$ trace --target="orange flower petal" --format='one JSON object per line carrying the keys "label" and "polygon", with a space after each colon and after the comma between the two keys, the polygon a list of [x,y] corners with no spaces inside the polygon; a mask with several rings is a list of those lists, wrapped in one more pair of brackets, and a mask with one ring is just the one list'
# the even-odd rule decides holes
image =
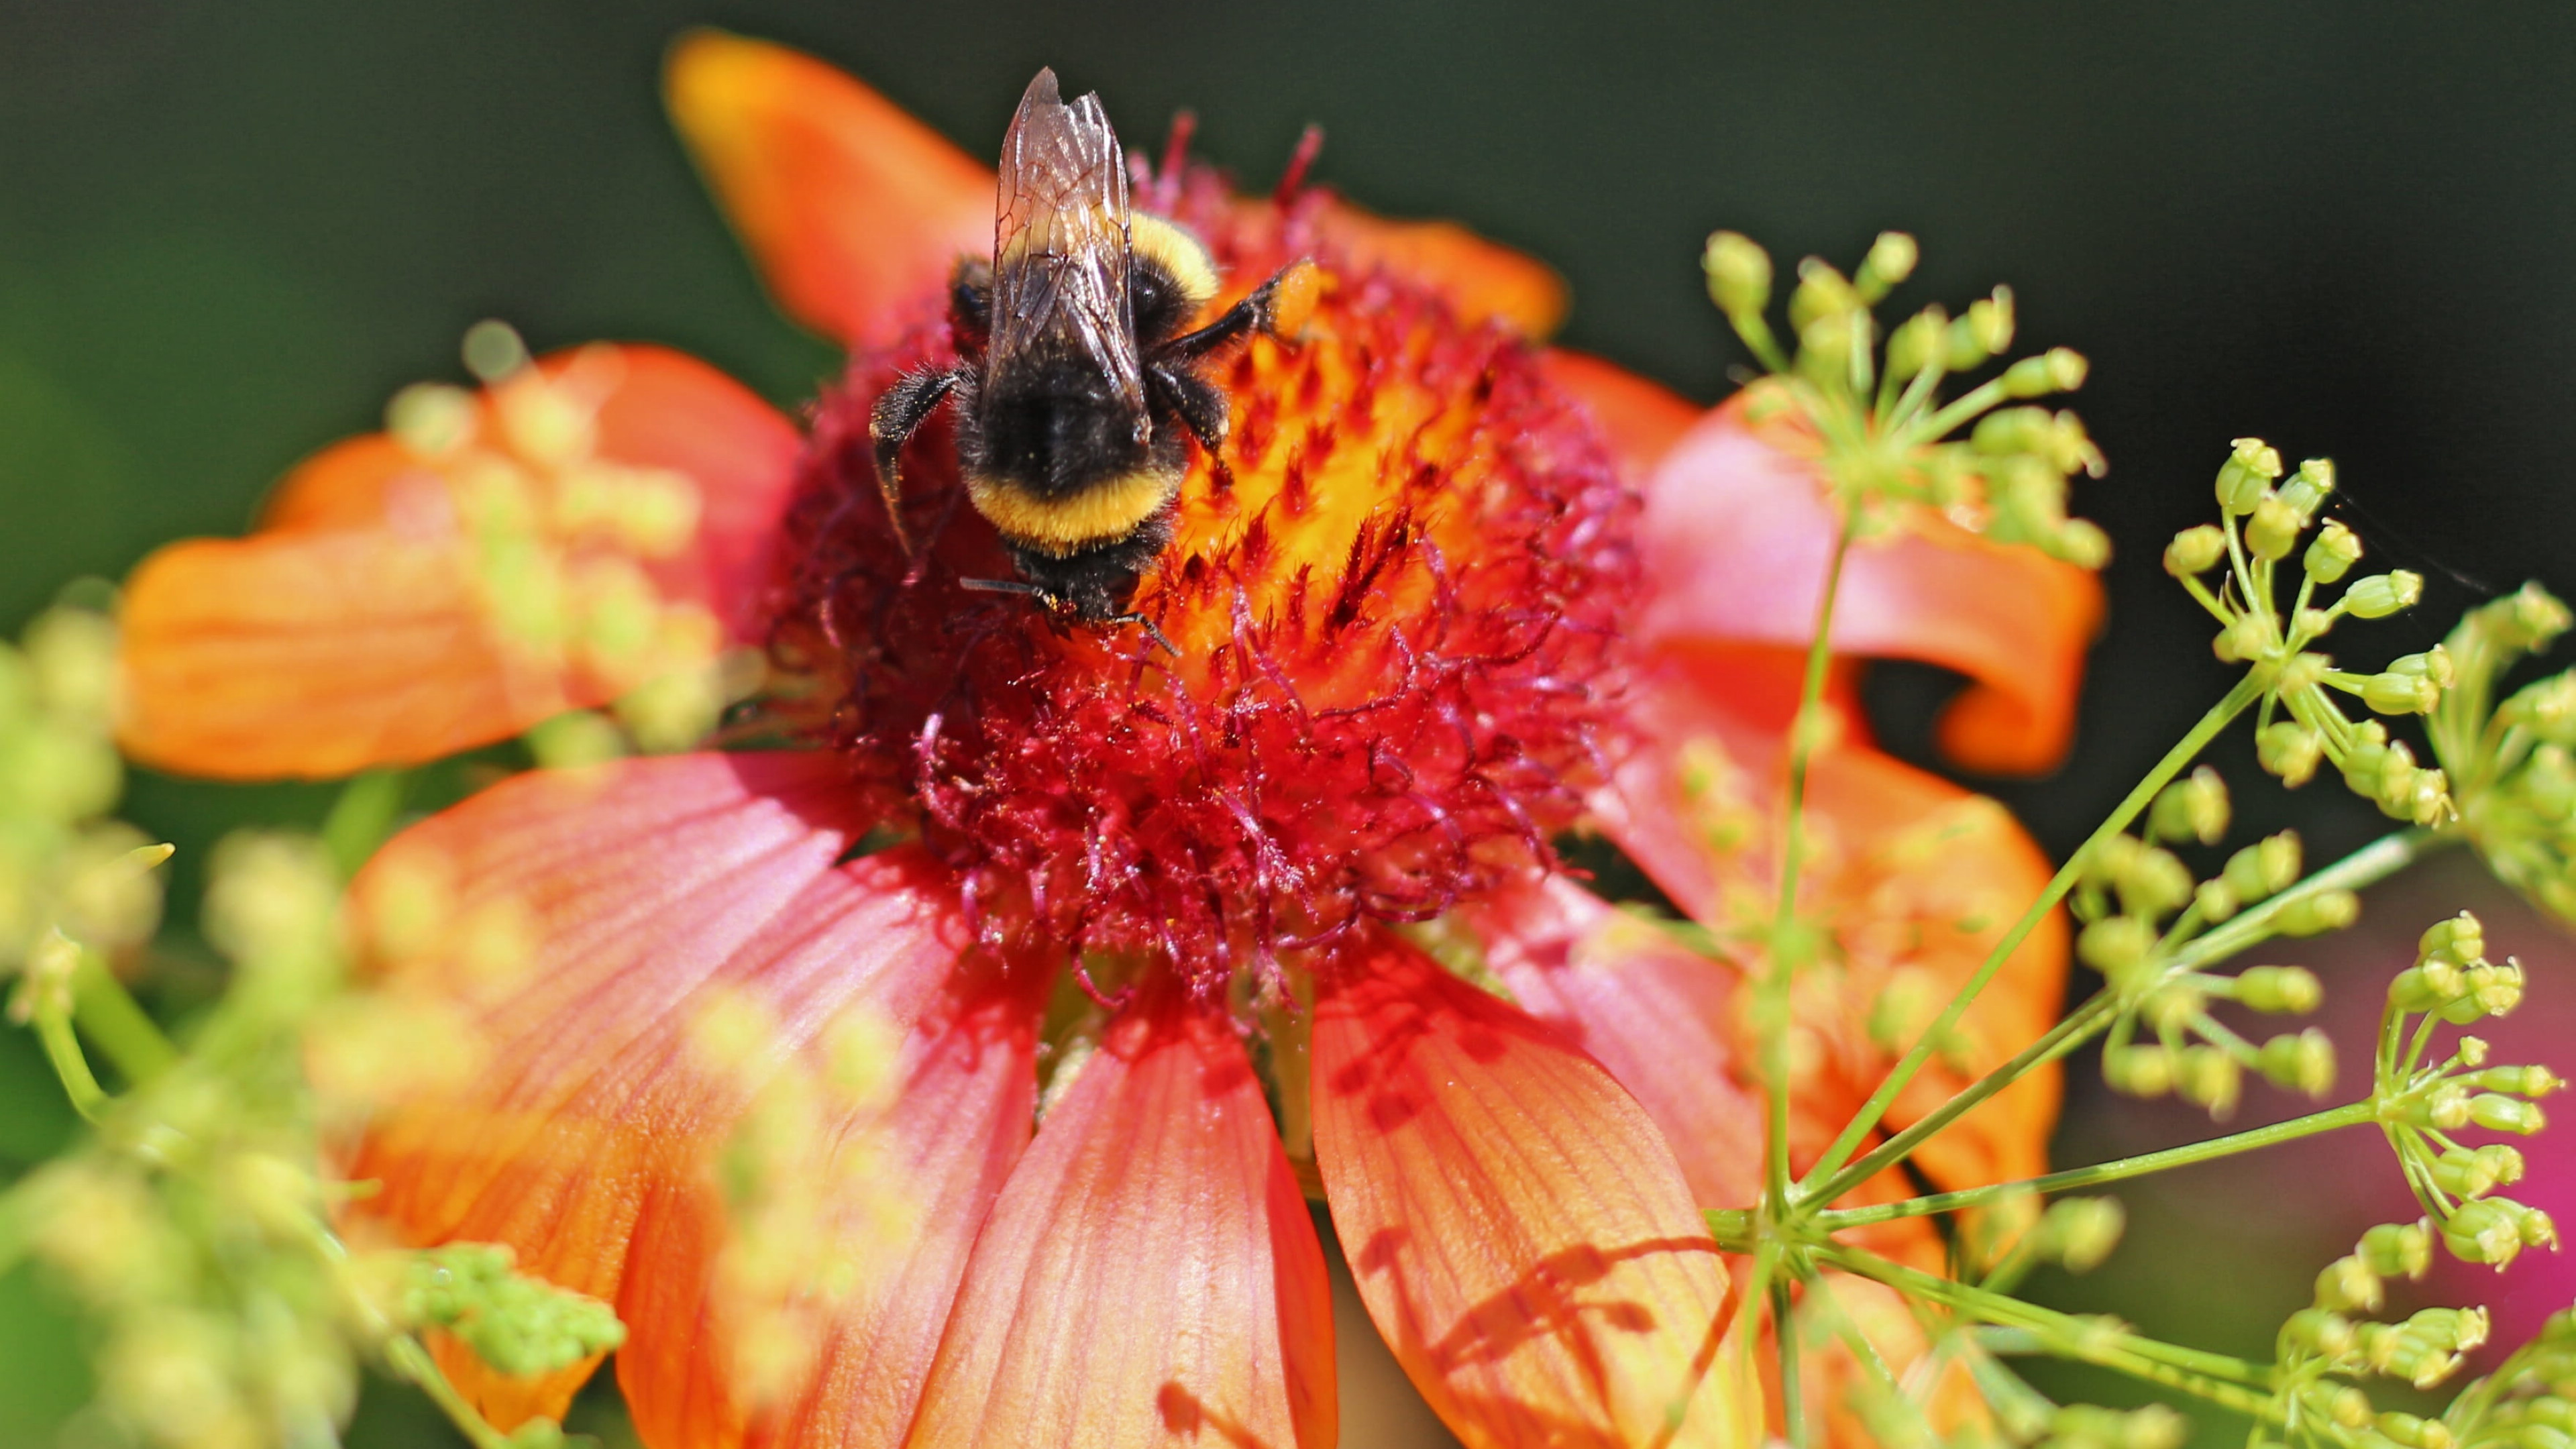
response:
{"label": "orange flower petal", "polygon": [[1552,381],[1581,399],[1594,413],[1627,476],[1643,481],[1679,439],[1699,421],[1705,410],[1670,389],[1598,358],[1560,348],[1544,353],[1543,362]]}
{"label": "orange flower petal", "polygon": [[1323,982],[1312,1033],[1316,1151],[1336,1224],[1370,1315],[1434,1410],[1470,1445],[1607,1444],[1745,1445],[1753,1441],[1759,1397],[1732,1382],[1720,1337],[1727,1325],[1728,1278],[1667,1143],[1632,1097],[1553,1029],[1444,972],[1412,946],[1384,936]]}
{"label": "orange flower petal", "polygon": [[[1812,863],[1807,900],[1833,930],[1859,985],[1802,999],[1798,1012],[1842,1075],[1840,1095],[1817,1102],[1836,1128],[1873,1090],[1893,1056],[1870,1038],[1867,1016],[1878,995],[1901,979],[1922,996],[1924,1027],[2041,890],[2052,872],[2047,860],[2002,807],[1847,737],[1812,758],[1806,799],[1822,850]],[[1755,652],[1668,656],[1642,678],[1635,699],[1647,746],[1623,766],[1601,813],[1622,847],[1685,911],[1715,925],[1748,907],[1767,921],[1774,888],[1769,873],[1784,762],[1782,680],[1795,668],[1788,654]],[[2068,951],[2065,920],[2053,913],[2023,942],[1963,1019],[1957,1053],[1937,1054],[1890,1109],[1888,1123],[1900,1129],[2045,1031],[2061,1005]],[[2044,1169],[2046,1138],[2056,1110],[2057,1077],[2046,1069],[2031,1073],[1927,1144],[1915,1162],[1944,1186],[1963,1186],[2029,1175]],[[1693,750],[1712,744],[1744,797],[1745,819],[1722,821],[1685,791]],[[1714,847],[1712,828],[1735,833],[1734,854]]]}
{"label": "orange flower petal", "polygon": [[[271,499],[262,532],[246,540],[194,540],[168,546],[146,560],[129,581],[121,611],[127,683],[126,750],[152,765],[222,778],[329,777],[377,764],[413,764],[507,737],[559,711],[604,703],[618,688],[548,651],[516,646],[493,615],[451,494],[456,482],[381,434],[332,445],[291,472]],[[674,556],[649,562],[644,572],[665,601],[703,603],[737,639],[753,638],[801,443],[791,423],[707,365],[657,346],[592,347],[546,360],[549,377],[582,367],[602,381],[591,456],[609,465],[677,471],[695,483],[700,510],[694,538]]]}
{"label": "orange flower petal", "polygon": [[1121,1019],[1047,1118],[995,1207],[977,1247],[909,1443],[917,1446],[1223,1444],[1331,1446],[1337,1424],[1328,1279],[1319,1244],[1260,1086],[1229,1023],[1172,995],[1142,1004]]}
{"label": "orange flower petal", "polygon": [[880,344],[943,305],[948,274],[960,255],[991,255],[995,220],[995,181],[993,172],[865,86],[831,66],[786,48],[711,31],[696,31],[673,45],[665,74],[666,103],[719,202],[751,251],[780,307],[797,320],[851,347]]}
{"label": "orange flower petal", "polygon": [[[2054,766],[2070,743],[2083,656],[2101,620],[2101,588],[2095,575],[2024,546],[1993,543],[1927,513],[1899,536],[1856,544],[1846,562],[1832,626],[1834,648],[1840,653],[1914,658],[1958,670],[1973,681],[1940,722],[1940,744],[1963,767],[1994,773],[2038,773]],[[1656,596],[1641,627],[1646,636],[1673,642],[1736,641],[1804,647],[1813,632],[1816,609],[1838,527],[1809,460],[1771,431],[1748,425],[1741,396],[1715,410],[1674,445],[1650,480],[1641,535],[1645,567]]]}
{"label": "orange flower petal", "polygon": [[[824,1110],[798,1145],[822,1152],[864,1141],[871,1189],[900,1197],[910,1241],[868,1240],[855,1285],[819,1307],[817,1389],[769,1406],[790,1426],[863,1426],[884,1442],[908,1420],[979,1217],[1025,1141],[1033,1078],[1034,1013],[1026,995],[958,962],[967,941],[945,876],[916,850],[888,851],[835,867],[863,823],[846,816],[839,761],[819,754],[692,755],[515,778],[402,834],[362,874],[355,889],[390,998],[451,1029],[428,1055],[454,1067],[445,1079],[380,1082],[321,1073],[328,1100],[363,1093],[380,1106],[349,1171],[384,1186],[361,1210],[410,1242],[493,1241],[513,1246],[523,1270],[613,1302],[631,1331],[620,1374],[647,1440],[673,1448],[738,1444],[756,1416],[728,1378],[735,1322],[707,1294],[713,1257],[730,1242],[715,1165],[756,1092],[814,1064],[854,1024],[902,1042],[889,1107]],[[531,1381],[501,1379],[449,1342],[439,1356],[459,1385],[499,1424],[560,1411],[589,1366]],[[758,1023],[727,1055],[714,1025]]]}
{"label": "orange flower petal", "polygon": [[1552,268],[1528,255],[1488,240],[1459,225],[1444,221],[1401,221],[1381,217],[1334,197],[1317,212],[1314,223],[1321,238],[1360,265],[1383,267],[1441,291],[1467,322],[1497,321],[1531,338],[1548,336],[1562,323],[1568,306],[1565,282]]}

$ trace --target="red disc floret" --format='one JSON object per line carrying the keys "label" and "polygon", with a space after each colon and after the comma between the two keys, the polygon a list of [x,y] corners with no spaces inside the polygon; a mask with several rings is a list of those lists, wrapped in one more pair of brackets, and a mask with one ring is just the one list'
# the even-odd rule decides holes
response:
{"label": "red disc floret", "polygon": [[930,319],[893,349],[860,356],[817,407],[773,641],[786,720],[846,754],[858,786],[959,870],[983,930],[997,937],[1033,928],[1078,952],[1118,953],[1171,965],[1214,992],[1240,968],[1335,942],[1361,921],[1425,919],[1551,857],[1549,837],[1569,825],[1613,749],[1637,509],[1587,414],[1548,380],[1531,345],[1498,324],[1466,325],[1433,289],[1355,260],[1334,244],[1318,192],[1278,205],[1235,200],[1204,170],[1139,192],[1209,242],[1234,296],[1300,255],[1321,266],[1321,299],[1302,339],[1257,338],[1210,372],[1230,392],[1232,430],[1218,457],[1196,456],[1176,508],[1174,537],[1134,598],[1178,654],[1141,628],[1069,625],[1027,598],[968,589],[964,581],[1011,577],[994,530],[966,503],[945,418],[921,429],[905,454],[907,520],[924,550],[907,561],[878,499],[866,428],[872,402],[904,369],[954,360],[946,322]]}

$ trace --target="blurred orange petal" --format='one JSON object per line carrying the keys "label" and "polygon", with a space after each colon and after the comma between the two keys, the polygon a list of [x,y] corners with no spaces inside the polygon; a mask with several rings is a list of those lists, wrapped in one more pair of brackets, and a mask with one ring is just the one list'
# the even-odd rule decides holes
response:
{"label": "blurred orange petal", "polygon": [[1129,1010],[1080,1070],[1012,1175],[979,1241],[909,1443],[915,1446],[1225,1444],[1330,1447],[1337,1425],[1328,1278],[1314,1227],[1275,1132],[1263,1090],[1229,1021],[1167,993]]}
{"label": "blurred orange petal", "polygon": [[[624,688],[556,643],[533,643],[504,625],[494,603],[492,566],[467,521],[466,494],[507,446],[486,392],[451,453],[425,459],[382,433],[344,441],[306,460],[281,482],[252,538],[178,542],[150,556],[128,581],[121,612],[128,691],[122,742],[135,757],[155,766],[223,778],[328,777],[379,764],[414,764],[507,737],[565,709],[602,704]],[[692,485],[695,528],[674,550],[636,565],[662,604],[702,607],[737,640],[754,635],[801,444],[790,422],[707,365],[658,346],[595,346],[548,358],[543,377],[577,390],[588,409],[588,446],[573,468],[663,471]]]}
{"label": "blurred orange petal", "polygon": [[1610,1444],[1749,1445],[1760,1400],[1729,1377],[1727,1277],[1669,1146],[1638,1104],[1596,1063],[1547,1026],[1442,970],[1409,944],[1383,936],[1322,982],[1312,1034],[1315,1143],[1334,1219],[1369,1314],[1431,1406],[1468,1445]]}
{"label": "blurred orange petal", "polygon": [[[1838,653],[1919,659],[1959,671],[1972,681],[1940,723],[1940,746],[1965,768],[1994,773],[2039,773],[2055,766],[2070,743],[2083,657],[2101,621],[2101,590],[2094,574],[2024,546],[1993,543],[1924,511],[1898,535],[1856,543],[1847,560],[1832,622],[1832,642]],[[1675,643],[1738,641],[1805,647],[1839,527],[1799,436],[1786,424],[1751,425],[1741,396],[1713,411],[1674,444],[1649,481],[1640,538],[1653,600],[1640,627],[1647,637]]]}
{"label": "blurred orange petal", "polygon": [[[1825,1075],[1816,1110],[1838,1126],[1874,1089],[1896,1054],[1872,1037],[1870,1016],[1887,993],[1899,990],[1920,1004],[1900,1026],[1900,1051],[1963,984],[2050,878],[2050,864],[2002,807],[1847,737],[1814,755],[1807,785],[1814,846],[1803,900],[1832,938],[1845,975],[1804,986],[1796,1004],[1800,1025],[1813,1032]],[[1782,715],[1770,715],[1794,666],[1786,656],[1737,653],[1666,656],[1641,684],[1636,703],[1648,745],[1624,765],[1603,812],[1619,844],[1683,910],[1719,929],[1769,920],[1785,756]],[[1892,1129],[1909,1123],[2046,1031],[2062,1004],[2069,936],[2062,916],[2052,913],[2017,949],[1963,1019],[1954,1050],[1936,1054],[1889,1111]],[[1914,1161],[1944,1187],[2018,1178],[2042,1170],[2057,1099],[2056,1074],[2033,1071],[1921,1149]],[[1692,776],[1713,776],[1714,798],[1693,798]]]}
{"label": "blurred orange petal", "polygon": [[704,30],[685,35],[670,51],[664,84],[668,109],[726,213],[752,253],[780,307],[795,319],[851,347],[883,344],[912,322],[938,316],[950,270],[961,255],[990,256],[996,217],[993,171],[853,78],[820,61],[780,46]]}
{"label": "blurred orange petal", "polygon": [[[745,1404],[727,1379],[735,1324],[707,1291],[714,1258],[731,1243],[715,1166],[755,1094],[790,1070],[816,1071],[845,1032],[866,1025],[901,1043],[882,1111],[824,1114],[805,1146],[825,1155],[867,1142],[872,1188],[902,1195],[911,1242],[866,1238],[857,1283],[825,1306],[814,1390],[767,1407],[791,1427],[859,1425],[889,1437],[909,1418],[979,1217],[1025,1141],[1032,1088],[1033,1010],[959,957],[966,940],[945,875],[914,850],[888,851],[836,867],[863,823],[846,815],[839,762],[816,754],[691,755],[515,778],[402,834],[353,887],[385,989],[424,1012],[453,1016],[451,1039],[424,1044],[453,1065],[443,1079],[387,1086],[348,1171],[384,1185],[360,1210],[409,1242],[488,1241],[511,1245],[524,1271],[612,1302],[633,1335],[620,1355],[621,1378],[647,1441],[667,1446],[736,1445],[763,1406]],[[535,1380],[502,1379],[447,1342],[441,1363],[498,1424],[559,1413],[589,1366]],[[709,1052],[712,1024],[749,1010],[765,1025],[738,1059]],[[361,1086],[324,1076],[326,1099],[346,1104]]]}
{"label": "blurred orange petal", "polygon": [[1702,416],[1704,409],[1662,385],[1590,355],[1559,348],[1544,352],[1542,360],[1551,380],[1580,399],[1594,413],[1627,477],[1642,481]]}
{"label": "blurred orange petal", "polygon": [[1564,280],[1546,264],[1448,221],[1402,221],[1381,217],[1335,197],[1321,208],[1314,220],[1320,238],[1363,267],[1380,267],[1440,291],[1467,322],[1497,321],[1528,337],[1542,338],[1554,332],[1566,315],[1568,304]]}

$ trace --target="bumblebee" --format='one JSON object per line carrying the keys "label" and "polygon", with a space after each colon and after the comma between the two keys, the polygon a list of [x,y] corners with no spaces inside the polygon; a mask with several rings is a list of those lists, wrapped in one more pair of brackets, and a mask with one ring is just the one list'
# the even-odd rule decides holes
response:
{"label": "bumblebee", "polygon": [[1168,543],[1191,438],[1214,455],[1230,425],[1226,394],[1203,370],[1213,354],[1255,332],[1296,331],[1312,308],[1317,283],[1311,263],[1292,263],[1205,326],[1184,330],[1220,289],[1206,247],[1177,224],[1130,208],[1122,150],[1095,93],[1064,104],[1053,71],[1043,69],[1028,87],[1003,140],[993,261],[961,261],[951,283],[950,318],[960,360],[952,368],[906,373],[876,401],[870,427],[877,480],[901,547],[914,553],[903,523],[900,460],[905,441],[943,404],[952,407],[957,455],[969,500],[999,533],[1020,580],[967,580],[967,587],[1031,594],[1052,612],[1092,624],[1150,623],[1127,609],[1140,577]]}

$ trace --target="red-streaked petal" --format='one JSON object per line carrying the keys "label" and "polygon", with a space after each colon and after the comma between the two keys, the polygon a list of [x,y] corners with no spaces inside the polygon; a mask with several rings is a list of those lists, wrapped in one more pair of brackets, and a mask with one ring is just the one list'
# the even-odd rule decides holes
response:
{"label": "red-streaked petal", "polygon": [[1542,358],[1552,381],[1579,397],[1593,411],[1628,477],[1644,480],[1672,447],[1703,415],[1703,409],[1670,389],[1596,357],[1560,348],[1548,351]]}
{"label": "red-streaked petal", "polygon": [[[516,645],[494,615],[446,473],[380,433],[337,443],[298,466],[279,485],[253,538],[179,542],[146,559],[129,582],[122,608],[128,710],[122,733],[129,753],[160,767],[227,778],[340,775],[375,764],[413,764],[510,736],[559,711],[606,702],[618,686],[550,651]],[[541,366],[555,379],[578,367],[598,387],[593,458],[620,467],[674,470],[694,483],[700,508],[695,536],[681,551],[644,569],[663,602],[704,604],[737,640],[754,641],[800,440],[788,420],[709,366],[659,346],[599,346],[549,357]],[[488,400],[476,438],[493,437]]]}
{"label": "red-streaked petal", "polygon": [[1409,944],[1381,936],[1325,977],[1313,1024],[1313,1094],[1317,1155],[1336,1224],[1371,1316],[1435,1411],[1470,1445],[1607,1444],[1745,1445],[1753,1440],[1759,1399],[1733,1383],[1719,1337],[1728,1325],[1728,1278],[1669,1146],[1633,1098],[1555,1030],[1444,972]]}
{"label": "red-streaked petal", "polygon": [[1225,1019],[1172,995],[1143,1004],[1121,1019],[1047,1118],[994,1208],[980,1238],[909,1443],[916,1446],[1250,1444],[1328,1448],[1337,1430],[1328,1284],[1320,1246],[1245,1051]]}
{"label": "red-streaked petal", "polygon": [[[1997,773],[2036,773],[2055,766],[2070,741],[2083,657],[2100,623],[2102,591],[2094,574],[2023,546],[1992,543],[1926,512],[1895,537],[1857,543],[1846,561],[1831,629],[1839,653],[1916,658],[1958,670],[1973,681],[1940,723],[1944,751],[1968,768]],[[1747,423],[1741,397],[1715,410],[1674,444],[1649,481],[1640,539],[1653,598],[1640,632],[1664,642],[1753,642],[1803,648],[1810,636],[1838,525],[1821,492],[1812,460],[1777,434]]]}
{"label": "red-streaked petal", "polygon": [[1561,1029],[1635,1095],[1677,1156],[1695,1204],[1712,1208],[1750,1205],[1759,1195],[1765,1135],[1763,1098],[1745,1085],[1750,1064],[1739,1064],[1728,1024],[1742,975],[1734,965],[1693,952],[1648,923],[1629,918],[1580,887],[1556,877],[1541,886],[1504,895],[1470,914],[1486,943],[1486,963],[1529,1013]]}
{"label": "red-streaked petal", "polygon": [[[452,1081],[400,1089],[354,1152],[351,1173],[384,1184],[362,1210],[412,1242],[507,1242],[528,1272],[613,1302],[632,1332],[620,1371],[648,1441],[667,1446],[732,1445],[763,1423],[727,1382],[729,1322],[706,1297],[713,1256],[727,1241],[714,1165],[753,1093],[862,1015],[903,1045],[891,1105],[860,1120],[829,1118],[817,1151],[862,1132],[885,1187],[911,1203],[912,1242],[874,1245],[820,1345],[823,1391],[772,1407],[798,1442],[835,1442],[865,1429],[884,1443],[909,1417],[977,1221],[1025,1139],[1034,1046],[1028,986],[958,962],[966,941],[947,876],[914,849],[833,864],[864,824],[848,814],[838,761],[818,754],[688,756],[514,779],[404,833],[356,883],[390,992],[449,1013],[472,1069]],[[499,1423],[559,1411],[588,1368],[531,1381],[500,1380],[449,1344],[441,1360]],[[700,1046],[712,1012],[758,1010],[765,1032],[730,1069]]]}
{"label": "red-streaked petal", "polygon": [[1403,221],[1383,217],[1334,197],[1315,213],[1315,229],[1328,244],[1361,265],[1382,267],[1442,292],[1467,322],[1497,321],[1530,338],[1544,338],[1563,321],[1568,305],[1564,281],[1552,268],[1528,255],[1482,237],[1451,221]]}
{"label": "red-streaked petal", "polygon": [[[1819,847],[1804,895],[1832,931],[1864,989],[1851,993],[1811,992],[1799,998],[1798,1015],[1841,1075],[1840,1096],[1817,1102],[1820,1113],[1846,1115],[1872,1092],[1891,1056],[1870,1037],[1869,1015],[1879,993],[1902,978],[1923,997],[1925,1024],[1973,972],[2052,874],[2047,860],[2002,807],[1869,748],[1855,731],[1811,760],[1807,800]],[[1792,668],[1784,655],[1739,652],[1664,659],[1640,676],[1634,700],[1646,747],[1624,764],[1600,811],[1624,850],[1688,913],[1712,924],[1734,921],[1746,908],[1767,915],[1775,888],[1769,873],[1784,766],[1782,679]],[[1937,1054],[1893,1105],[1887,1121],[1902,1128],[2046,1030],[2061,1004],[2069,941],[2063,917],[2052,913],[2024,941],[1962,1020],[1956,1062]],[[2042,1171],[2058,1094],[2054,1071],[2031,1073],[1927,1144],[1914,1161],[1944,1186],[1965,1186]],[[1730,825],[1762,865],[1750,876],[1745,857],[1717,851],[1708,836],[1710,804],[1691,802],[1683,785],[1692,750],[1715,746],[1744,815]]]}
{"label": "red-streaked petal", "polygon": [[781,46],[700,30],[673,45],[664,78],[667,108],[782,309],[804,324],[853,347],[886,343],[907,323],[937,314],[950,270],[961,255],[990,255],[995,219],[995,179],[991,170],[856,80],[820,61]]}

